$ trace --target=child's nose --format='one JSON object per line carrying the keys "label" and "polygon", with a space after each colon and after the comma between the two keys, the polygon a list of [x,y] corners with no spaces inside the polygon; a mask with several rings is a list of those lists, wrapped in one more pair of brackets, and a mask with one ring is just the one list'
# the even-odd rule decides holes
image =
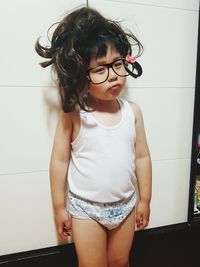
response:
{"label": "child's nose", "polygon": [[109,69],[109,72],[108,81],[116,80],[117,79],[117,75],[112,68],[111,66]]}

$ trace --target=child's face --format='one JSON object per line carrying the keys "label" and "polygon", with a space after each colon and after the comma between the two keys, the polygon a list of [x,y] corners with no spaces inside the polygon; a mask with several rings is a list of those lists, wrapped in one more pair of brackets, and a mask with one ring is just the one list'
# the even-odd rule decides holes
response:
{"label": "child's face", "polygon": [[[97,84],[90,82],[89,83],[88,87],[89,95],[97,100],[113,100],[117,98],[123,89],[125,84],[126,78],[127,77],[121,77],[116,74],[110,66],[109,70],[109,74],[107,79],[103,83]],[[92,58],[89,65],[89,69],[95,67],[99,65],[103,65],[111,63],[121,58],[121,55],[117,52],[115,48],[110,45],[109,44],[107,51],[107,53],[105,57],[97,58]],[[101,69],[97,70],[101,72]],[[115,63],[118,64],[118,62]]]}

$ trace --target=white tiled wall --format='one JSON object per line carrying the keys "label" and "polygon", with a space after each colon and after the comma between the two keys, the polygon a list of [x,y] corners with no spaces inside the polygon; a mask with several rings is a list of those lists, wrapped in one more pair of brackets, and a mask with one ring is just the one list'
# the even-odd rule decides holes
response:
{"label": "white tiled wall", "polygon": [[64,12],[87,2],[78,0],[68,1],[63,0],[51,1],[45,0],[41,1],[37,0],[30,1],[22,0],[2,0],[0,3],[0,37],[1,35],[0,53],[0,163],[0,255],[58,245],[57,235],[55,230],[54,223],[49,184],[49,177],[48,172],[50,152],[58,113],[58,104],[57,91],[51,80],[50,68],[44,69],[39,66],[39,62],[42,60],[35,52],[34,47],[36,39],[41,36],[45,45],[47,41],[46,33],[49,27],[63,17]]}
{"label": "white tiled wall", "polygon": [[141,63],[144,71],[142,77],[135,80],[129,77],[125,96],[126,98],[139,104],[143,111],[147,135],[153,163],[153,194],[151,208],[151,218],[149,227],[157,227],[172,224],[187,222],[190,171],[190,167],[194,94],[196,67],[197,43],[198,17],[199,1],[195,0],[189,1],[185,0],[175,1],[144,0],[140,1],[128,0],[124,1],[116,0],[90,0],[89,5],[96,8],[104,14],[113,18],[123,21],[123,25],[132,29],[132,30],[144,45],[144,53],[138,61]]}
{"label": "white tiled wall", "polygon": [[[1,213],[0,226],[0,255],[56,245],[58,242],[54,224],[50,193],[48,173],[49,158],[58,110],[57,93],[51,79],[50,69],[42,69],[38,63],[42,60],[34,51],[35,40],[40,36],[46,45],[46,31],[51,24],[63,17],[64,12],[86,1],[67,1],[63,0],[51,1],[1,0],[0,5],[0,35],[2,39],[0,53],[0,123],[1,127],[0,136],[0,209]],[[144,54],[140,59],[144,72],[143,76],[137,80],[128,79],[126,97],[138,103],[143,111],[148,139],[153,161],[153,187],[152,212],[150,227],[154,227],[186,221],[189,187],[189,173],[194,91],[195,79],[198,11],[199,0],[179,0],[151,1],[143,0],[139,1],[129,0],[124,1],[116,0],[89,0],[89,4],[112,18],[125,19],[124,25],[132,28],[144,45]]]}
{"label": "white tiled wall", "polygon": [[[161,0],[163,1],[159,0],[105,0],[106,5],[108,1],[109,2],[121,2],[121,4],[129,3],[133,4],[142,5],[148,6],[146,5],[157,7],[167,7],[171,9],[175,8],[176,9],[181,9],[192,10],[196,11],[199,10],[199,4],[198,0],[190,0],[192,1],[184,0]],[[91,1],[88,2],[91,3]]]}
{"label": "white tiled wall", "polygon": [[48,86],[52,84],[49,74],[49,70],[44,68],[42,72],[38,62],[42,61],[36,54],[34,48],[35,42],[40,36],[45,45],[47,40],[46,32],[51,25],[61,19],[66,11],[71,9],[80,4],[87,3],[83,0],[74,0],[67,1],[61,0],[53,1],[43,0],[45,1],[35,0],[28,1],[24,0],[2,0],[0,3],[0,33],[2,39],[0,53],[1,63],[0,85],[11,86]]}
{"label": "white tiled wall", "polygon": [[50,203],[50,193],[48,173],[47,171],[36,171],[34,172],[16,173],[4,175],[0,177],[0,199],[1,197],[0,206],[1,213],[0,230],[0,249],[1,255],[20,251],[36,249],[37,248],[53,246],[57,243],[53,220],[53,214]]}

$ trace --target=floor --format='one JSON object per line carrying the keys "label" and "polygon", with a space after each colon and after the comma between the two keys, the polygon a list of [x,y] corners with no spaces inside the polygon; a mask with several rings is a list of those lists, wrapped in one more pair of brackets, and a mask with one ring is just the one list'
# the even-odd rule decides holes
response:
{"label": "floor", "polygon": [[177,231],[176,230],[169,232],[164,232],[157,235],[148,235],[141,237],[141,235],[136,236],[131,256],[131,267],[200,267],[200,227],[191,229],[181,229]]}

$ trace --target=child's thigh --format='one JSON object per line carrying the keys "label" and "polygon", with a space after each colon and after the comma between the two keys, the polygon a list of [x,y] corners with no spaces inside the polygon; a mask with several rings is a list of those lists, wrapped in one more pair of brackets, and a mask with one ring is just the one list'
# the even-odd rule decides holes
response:
{"label": "child's thigh", "polygon": [[128,265],[128,263],[130,250],[133,242],[135,227],[135,209],[133,209],[133,210],[128,216],[120,225],[120,226],[108,232],[108,246],[107,257],[109,265],[110,266],[126,266],[126,261]]}
{"label": "child's thigh", "polygon": [[74,241],[77,254],[78,257],[79,267],[106,267],[107,265],[106,261],[107,255],[107,233],[105,229],[100,224],[93,220],[89,219],[80,219],[72,218],[72,231],[73,241]]}

